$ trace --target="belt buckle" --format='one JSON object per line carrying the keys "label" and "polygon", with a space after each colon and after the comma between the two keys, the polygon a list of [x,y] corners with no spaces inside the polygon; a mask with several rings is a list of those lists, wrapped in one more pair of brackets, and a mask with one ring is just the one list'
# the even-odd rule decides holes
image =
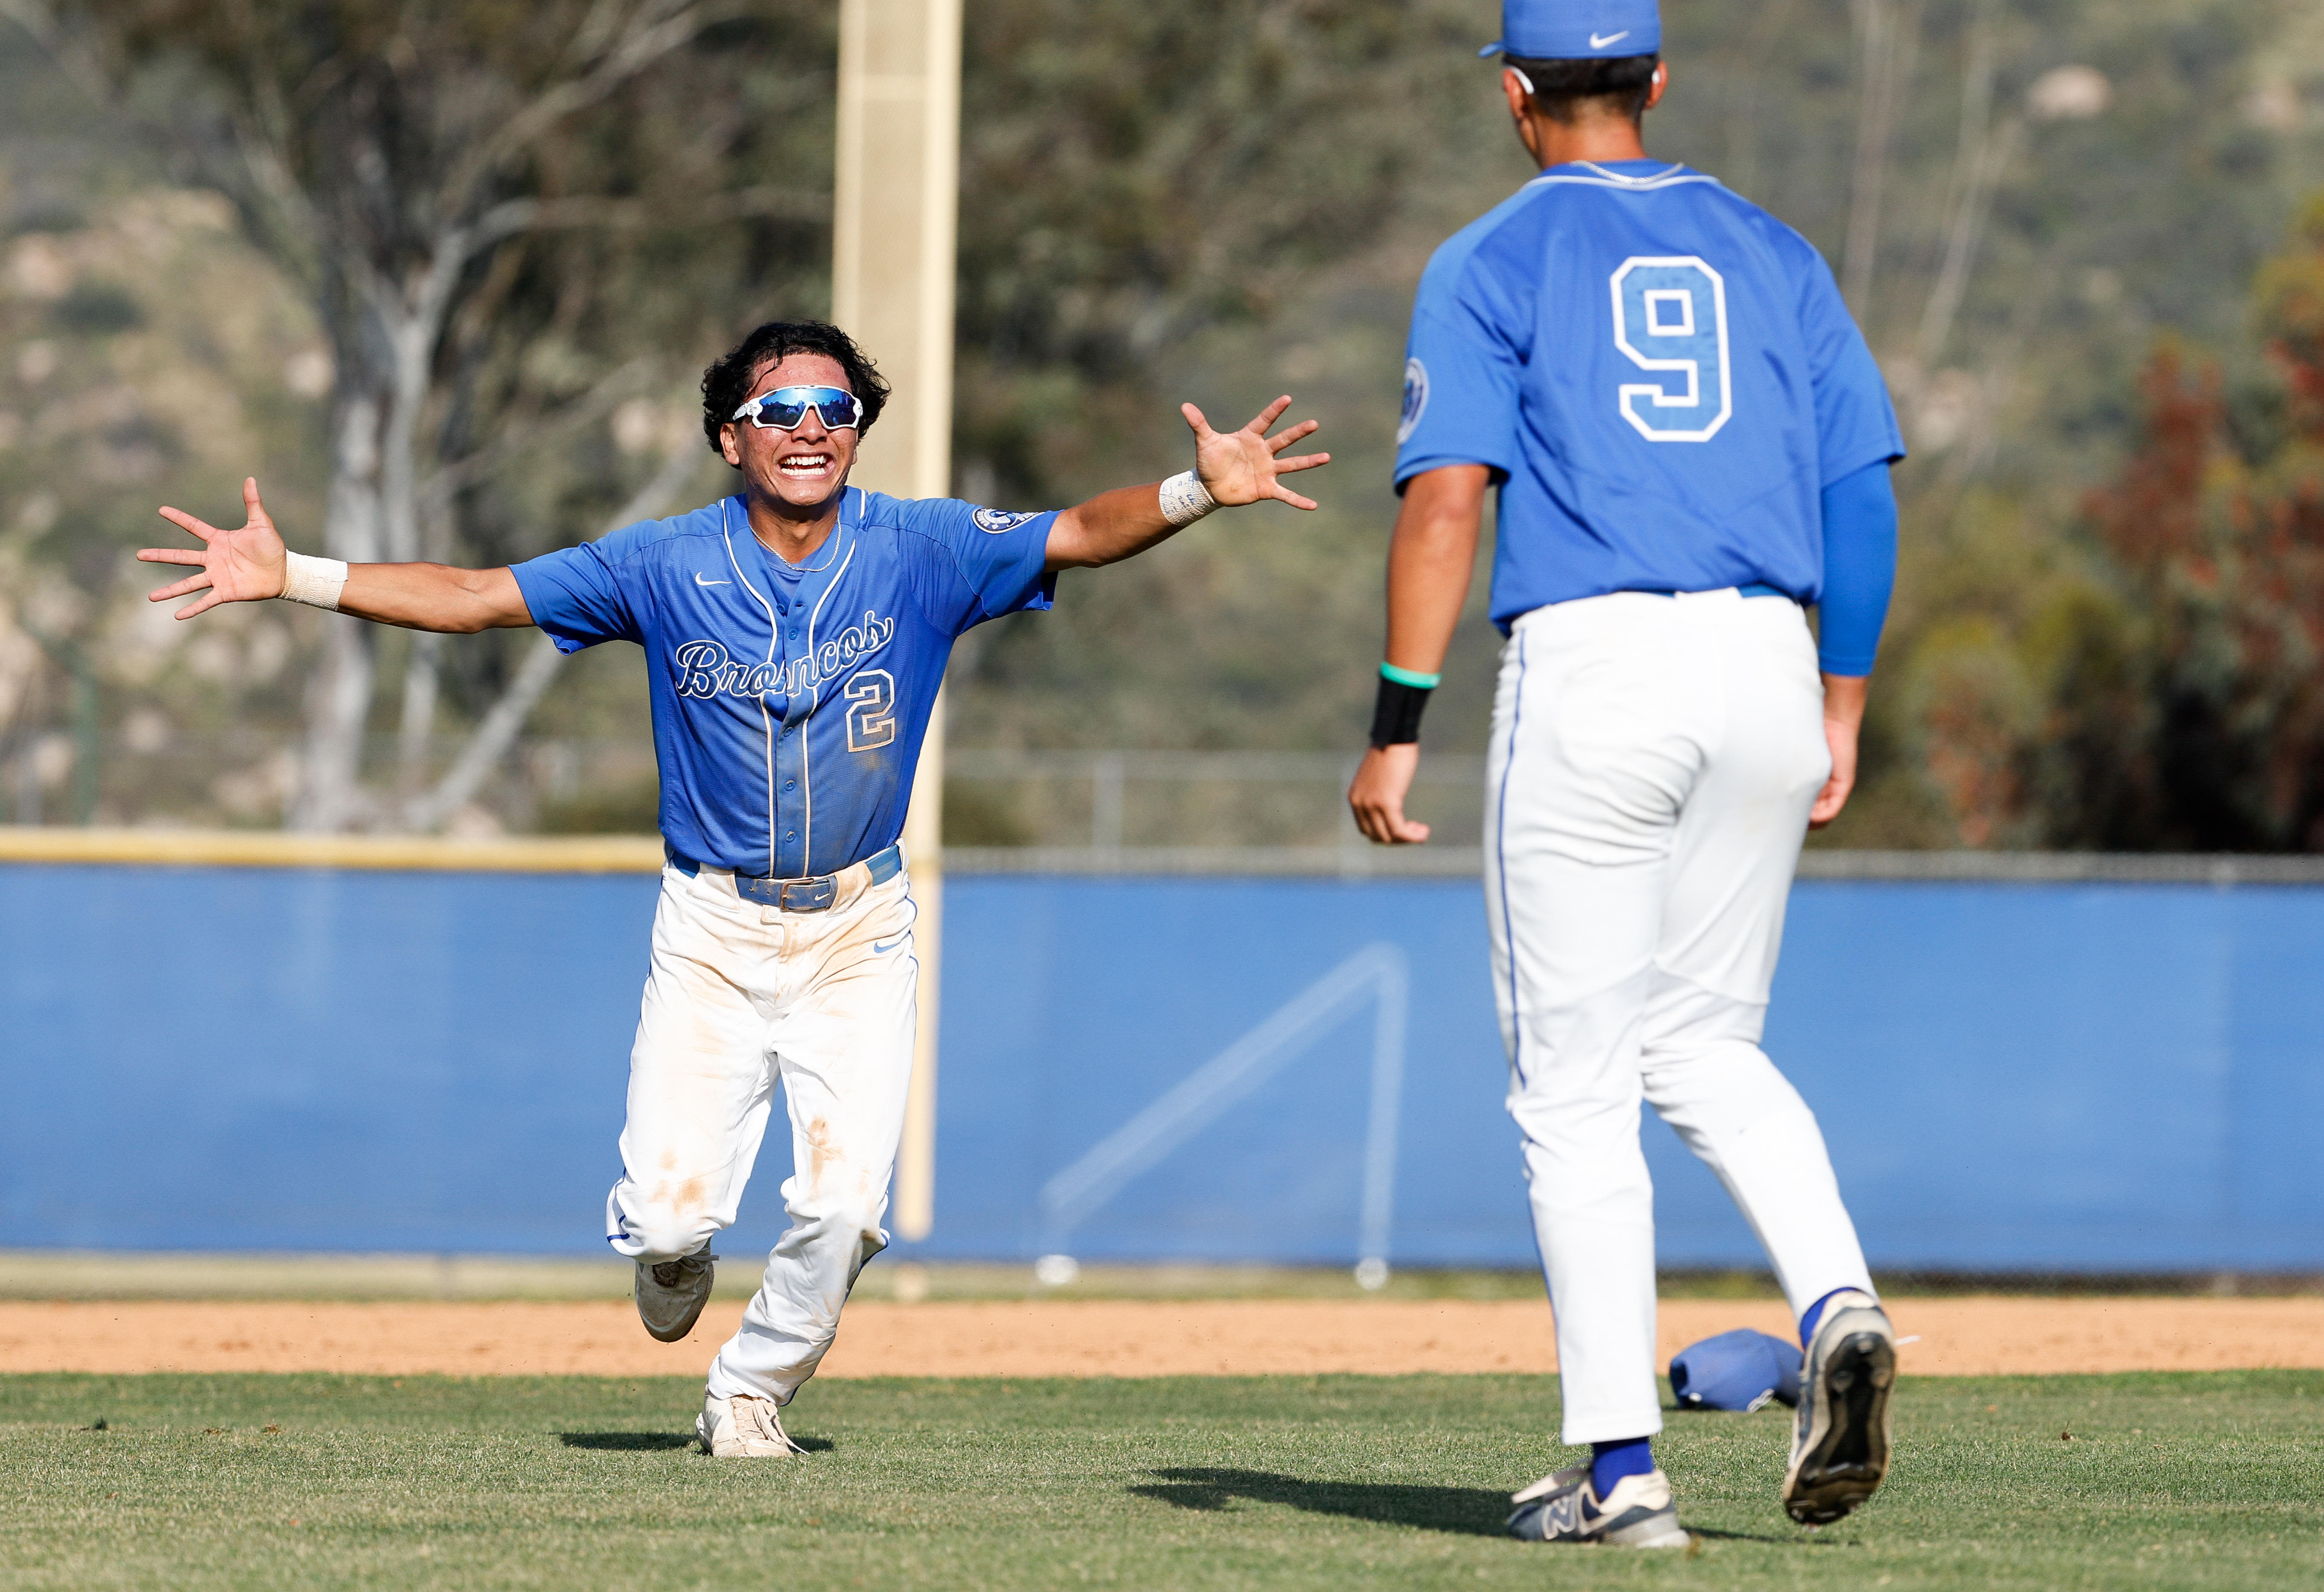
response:
{"label": "belt buckle", "polygon": [[817,912],[828,909],[833,905],[836,893],[836,877],[828,876],[816,879],[782,881],[775,902],[779,910],[797,912]]}
{"label": "belt buckle", "polygon": [[736,876],[735,884],[739,895],[788,912],[816,912],[828,909],[836,898],[836,876],[798,879]]}

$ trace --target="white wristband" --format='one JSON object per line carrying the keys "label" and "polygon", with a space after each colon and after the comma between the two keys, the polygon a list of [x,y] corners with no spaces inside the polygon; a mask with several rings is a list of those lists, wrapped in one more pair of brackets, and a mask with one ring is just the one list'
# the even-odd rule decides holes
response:
{"label": "white wristband", "polygon": [[349,573],[349,566],[344,561],[286,552],[284,587],[281,594],[283,599],[334,612],[338,610],[341,593]]}
{"label": "white wristband", "polygon": [[1184,527],[1217,509],[1219,505],[1201,482],[1196,474],[1190,470],[1165,480],[1159,486],[1159,505],[1166,520],[1174,527]]}

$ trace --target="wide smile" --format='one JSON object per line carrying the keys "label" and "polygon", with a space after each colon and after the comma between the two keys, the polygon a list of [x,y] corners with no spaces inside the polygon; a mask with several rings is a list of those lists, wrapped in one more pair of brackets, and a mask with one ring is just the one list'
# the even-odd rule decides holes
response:
{"label": "wide smile", "polygon": [[835,462],[832,451],[826,448],[785,450],[776,460],[778,473],[785,477],[799,480],[809,480],[827,474]]}

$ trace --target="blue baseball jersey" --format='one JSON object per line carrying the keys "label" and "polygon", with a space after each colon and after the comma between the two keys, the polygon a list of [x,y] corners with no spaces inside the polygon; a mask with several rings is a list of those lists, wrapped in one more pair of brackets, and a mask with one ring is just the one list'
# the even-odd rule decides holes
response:
{"label": "blue baseball jersey", "polygon": [[1438,248],[1419,285],[1409,339],[1395,483],[1442,465],[1487,465],[1501,485],[1490,614],[1505,633],[1517,617],[1548,603],[1620,591],[1700,591],[1763,583],[1813,604],[1824,584],[1820,495],[1825,486],[1904,451],[1885,382],[1821,254],[1790,226],[1684,165],[1639,161],[1554,166]]}
{"label": "blue baseball jersey", "polygon": [[659,828],[674,852],[750,876],[795,878],[827,874],[881,851],[900,836],[922,741],[954,640],[973,625],[1005,613],[1051,606],[1056,578],[1044,571],[1052,512],[1013,514],[950,500],[904,501],[848,488],[833,533],[805,564],[795,566],[768,550],[752,533],[740,495],[673,519],[644,522],[512,567],[531,618],[566,652],[617,639],[645,649],[660,788]]}

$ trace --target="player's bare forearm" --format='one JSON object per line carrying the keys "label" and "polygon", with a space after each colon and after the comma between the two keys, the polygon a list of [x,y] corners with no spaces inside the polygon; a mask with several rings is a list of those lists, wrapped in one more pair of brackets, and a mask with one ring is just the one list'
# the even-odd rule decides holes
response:
{"label": "player's bare forearm", "polygon": [[[1489,471],[1483,465],[1453,465],[1424,472],[1407,483],[1388,553],[1387,661],[1398,668],[1433,676],[1440,671],[1471,584],[1480,535],[1483,495],[1489,483]],[[1419,761],[1416,742],[1369,749],[1348,791],[1351,814],[1361,833],[1379,844],[1417,844],[1429,839],[1430,826],[1406,818],[1404,808]]]}
{"label": "player's bare forearm", "polygon": [[1130,557],[1160,543],[1180,529],[1165,518],[1160,508],[1158,483],[1109,491],[1059,514],[1051,528],[1047,547],[1047,567],[1052,571],[1071,567],[1096,567]]}
{"label": "player's bare forearm", "polygon": [[1823,727],[1832,762],[1832,770],[1811,810],[1810,829],[1820,829],[1833,821],[1844,808],[1856,781],[1859,735],[1868,696],[1868,677],[1839,676],[1827,673],[1821,676],[1824,690]]}
{"label": "player's bare forearm", "polygon": [[[351,564],[337,595],[337,611],[404,628],[456,633],[526,626],[533,622],[513,575],[509,569],[466,570],[436,564]],[[272,600],[285,595],[292,558],[268,515],[254,478],[244,483],[245,525],[231,529],[215,527],[175,508],[161,508],[161,516],[201,542],[200,548],[148,548],[136,555],[143,562],[192,566],[196,573],[148,594],[152,603],[189,598],[174,617],[188,620],[224,603]]]}
{"label": "player's bare forearm", "polygon": [[[1318,504],[1282,485],[1282,475],[1321,466],[1330,461],[1329,453],[1282,457],[1283,449],[1318,430],[1319,422],[1305,419],[1272,438],[1266,434],[1292,402],[1286,394],[1268,405],[1245,427],[1229,433],[1216,433],[1195,405],[1181,404],[1181,412],[1196,441],[1195,478],[1215,508],[1231,508],[1272,499],[1311,511]],[[1052,525],[1047,548],[1047,569],[1097,566],[1128,558],[1161,542],[1190,520],[1174,521],[1165,511],[1160,485],[1151,484],[1110,491],[1059,514]]]}
{"label": "player's bare forearm", "polygon": [[512,571],[505,567],[473,570],[429,563],[353,564],[339,599],[339,612],[407,629],[453,633],[475,633],[488,629],[527,627],[533,621]]}
{"label": "player's bare forearm", "polygon": [[1468,594],[1480,538],[1482,502],[1491,474],[1484,465],[1449,465],[1421,473],[1407,483],[1389,548],[1386,660],[1397,667],[1425,674],[1439,673]]}

